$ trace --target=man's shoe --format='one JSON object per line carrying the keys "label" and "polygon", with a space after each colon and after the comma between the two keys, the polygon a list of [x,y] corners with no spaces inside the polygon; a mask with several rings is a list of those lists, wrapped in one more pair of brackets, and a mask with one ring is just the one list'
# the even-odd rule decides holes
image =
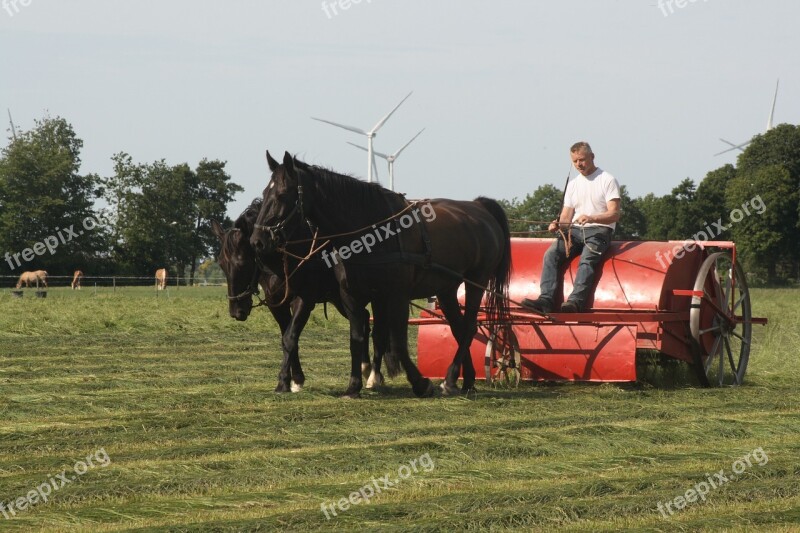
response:
{"label": "man's shoe", "polygon": [[520,302],[522,306],[531,310],[541,313],[545,314],[549,314],[552,310],[552,305],[546,300],[539,298],[535,300],[525,298]]}
{"label": "man's shoe", "polygon": [[567,300],[562,304],[560,309],[562,313],[578,313],[581,311],[578,305],[571,301]]}

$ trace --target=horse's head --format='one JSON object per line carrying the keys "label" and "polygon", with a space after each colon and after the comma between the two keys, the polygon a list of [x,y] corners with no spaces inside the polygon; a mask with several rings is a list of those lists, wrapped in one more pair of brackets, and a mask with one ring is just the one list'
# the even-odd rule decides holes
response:
{"label": "horse's head", "polygon": [[266,156],[272,175],[267,187],[264,189],[262,205],[254,226],[250,242],[257,254],[263,257],[274,252],[285,244],[304,221],[310,208],[310,194],[304,194],[304,164],[294,160],[287,151],[284,155],[283,164],[278,163],[267,151]]}
{"label": "horse's head", "polygon": [[224,230],[216,220],[211,223],[213,233],[220,239],[221,247],[218,262],[226,277],[228,290],[229,310],[230,316],[240,321],[246,320],[252,309],[252,296],[258,293],[258,286],[260,275],[260,271],[257,265],[255,254],[249,242],[253,222],[258,209],[254,201],[237,220],[233,228]]}

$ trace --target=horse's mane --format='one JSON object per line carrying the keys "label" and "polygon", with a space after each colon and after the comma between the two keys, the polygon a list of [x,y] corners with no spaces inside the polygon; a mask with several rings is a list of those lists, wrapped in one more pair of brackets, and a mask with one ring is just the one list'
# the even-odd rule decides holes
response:
{"label": "horse's mane", "polygon": [[248,239],[252,233],[256,219],[260,210],[263,198],[259,197],[254,199],[251,203],[239,216],[234,223],[233,228],[227,230],[222,245],[222,253],[224,257],[230,258],[236,250],[232,236],[233,230],[239,230],[242,234],[242,238]]}
{"label": "horse's mane", "polygon": [[392,214],[406,204],[403,196],[387,189],[377,183],[368,183],[349,175],[339,173],[325,167],[310,165],[295,158],[296,167],[312,175],[314,185],[320,190],[324,191],[326,204],[337,206],[337,210],[350,216],[354,213],[362,213],[369,219],[376,219],[378,215],[382,218]]}

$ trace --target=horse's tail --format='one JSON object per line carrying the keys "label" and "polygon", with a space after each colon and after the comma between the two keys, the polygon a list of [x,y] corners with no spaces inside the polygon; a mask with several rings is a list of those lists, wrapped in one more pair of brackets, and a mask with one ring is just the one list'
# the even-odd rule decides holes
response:
{"label": "horse's tail", "polygon": [[510,230],[507,217],[501,205],[495,200],[484,197],[478,197],[475,201],[479,202],[497,221],[502,231],[503,245],[502,257],[495,270],[493,278],[489,282],[488,287],[489,293],[487,297],[487,317],[489,321],[507,322],[510,318],[508,298],[508,292],[511,270],[511,251]]}

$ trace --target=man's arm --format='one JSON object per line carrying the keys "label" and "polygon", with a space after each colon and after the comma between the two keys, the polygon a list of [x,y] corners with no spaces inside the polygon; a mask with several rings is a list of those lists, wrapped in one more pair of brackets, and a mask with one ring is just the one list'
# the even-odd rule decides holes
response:
{"label": "man's arm", "polygon": [[620,199],[614,199],[607,202],[607,210],[603,213],[595,215],[585,215],[583,214],[579,215],[575,222],[580,225],[588,223],[608,224],[613,223],[618,221],[620,217]]}
{"label": "man's arm", "polygon": [[548,230],[552,232],[556,232],[560,226],[565,228],[569,226],[572,220],[575,211],[573,207],[564,206],[559,219],[554,221],[549,224]]}

